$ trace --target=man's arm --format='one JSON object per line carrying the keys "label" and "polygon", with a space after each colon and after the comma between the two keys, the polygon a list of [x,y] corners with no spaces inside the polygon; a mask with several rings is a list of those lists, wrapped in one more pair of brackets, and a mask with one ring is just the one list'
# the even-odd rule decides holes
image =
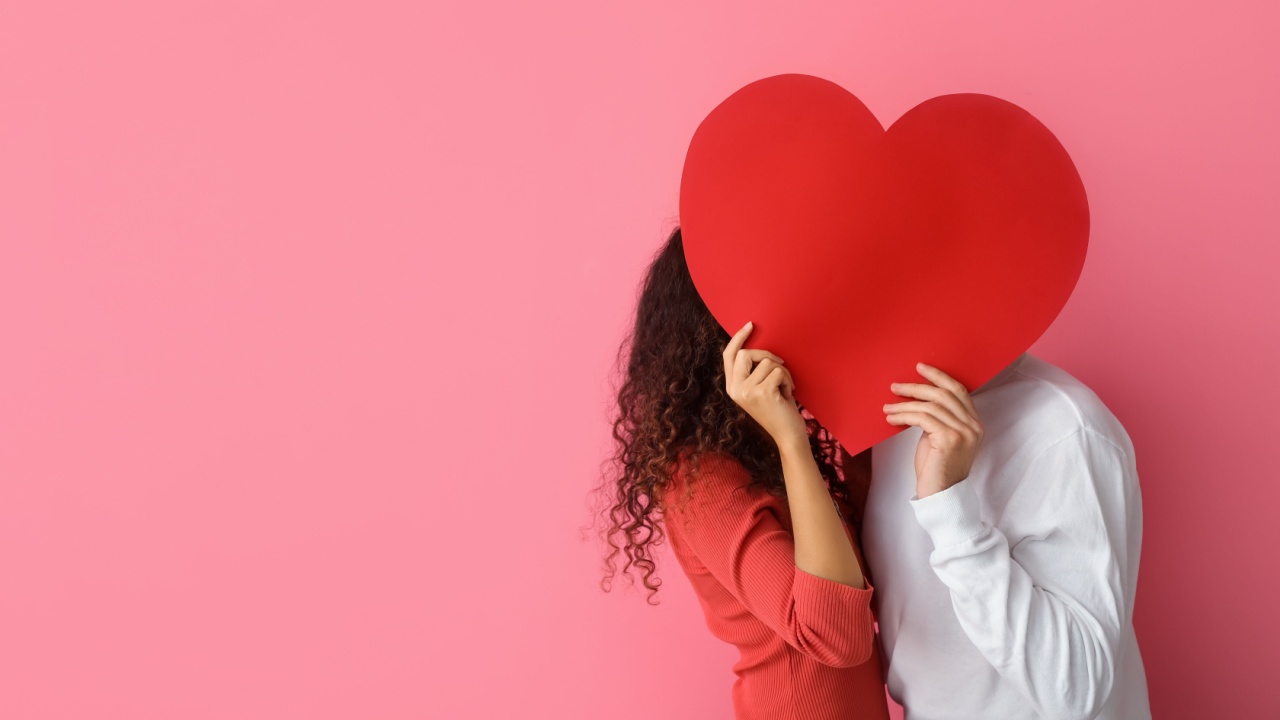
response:
{"label": "man's arm", "polygon": [[1015,545],[983,516],[971,481],[962,481],[942,491],[911,501],[917,519],[935,543],[929,562],[951,593],[953,609],[964,631],[1000,675],[1017,686],[1044,718],[1092,718],[1100,711],[1111,690],[1131,602],[1125,591],[1130,566],[1139,560],[1129,556],[1126,534],[1140,517],[1135,465],[1118,445],[1086,426],[1050,445],[1033,460],[1006,507],[1003,516],[1020,531]]}

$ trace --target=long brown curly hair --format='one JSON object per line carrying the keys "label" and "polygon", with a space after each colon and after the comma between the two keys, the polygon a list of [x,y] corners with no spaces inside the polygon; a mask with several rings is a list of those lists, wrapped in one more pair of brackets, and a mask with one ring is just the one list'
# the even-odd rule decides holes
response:
{"label": "long brown curly hair", "polygon": [[[687,267],[680,228],[676,227],[649,266],[638,297],[634,325],[618,349],[613,385],[617,401],[612,431],[616,452],[606,461],[602,483],[594,490],[606,506],[593,511],[607,523],[601,534],[607,551],[601,588],[608,592],[618,571],[618,555],[626,558],[620,572],[634,585],[633,568],[638,569],[652,605],[661,580],[653,576],[656,569],[652,549],[666,539],[662,523],[662,499],[673,469],[682,458],[688,462],[690,483],[681,502],[682,508],[691,496],[700,456],[709,452],[725,453],[741,463],[753,478],[746,487],[786,497],[778,445],[755,420],[727,395],[722,353],[731,338],[709,311],[696,290]],[[844,450],[829,432],[801,406],[814,459],[832,494],[854,509],[848,486],[836,467],[845,463]]]}

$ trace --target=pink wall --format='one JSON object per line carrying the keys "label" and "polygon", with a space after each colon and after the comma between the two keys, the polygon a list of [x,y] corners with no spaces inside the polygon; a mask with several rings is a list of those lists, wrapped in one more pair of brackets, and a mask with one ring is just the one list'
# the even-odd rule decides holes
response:
{"label": "pink wall", "polygon": [[1092,200],[1093,246],[1074,300],[1034,351],[1089,382],[1127,425],[1138,449],[1147,523],[1137,618],[1157,718],[1270,717],[1280,712],[1274,680],[1280,666],[1274,453],[1280,398],[1276,228],[1280,65],[1273,45],[1280,19],[1273,3],[652,2],[648,3],[243,2],[5,3],[0,8],[0,450],[0,716],[7,718],[727,718],[732,650],[709,637],[680,569],[666,557],[662,606],[649,608],[638,591],[599,592],[596,547],[578,534],[606,441],[607,372],[646,259],[673,223],[683,150],[696,124],[727,92],[779,71],[820,74],[850,87],[887,123],[924,98],[951,92],[989,92],[1026,107],[1050,126],[1074,156]]}

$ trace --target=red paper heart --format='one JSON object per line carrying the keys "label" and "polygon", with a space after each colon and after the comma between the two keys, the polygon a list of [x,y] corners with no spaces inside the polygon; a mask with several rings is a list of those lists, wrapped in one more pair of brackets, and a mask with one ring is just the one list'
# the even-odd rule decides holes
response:
{"label": "red paper heart", "polygon": [[859,99],[835,83],[810,75],[784,74],[752,82],[723,101],[699,125],[690,143],[680,184],[680,220],[687,262],[696,287],[716,320],[732,335],[749,319],[755,325],[747,346],[770,349],[788,362],[800,401],[853,453],[906,429],[886,422],[882,404],[904,401],[888,389],[892,382],[927,382],[914,368],[919,361],[938,367],[974,391],[1029,348],[1053,322],[1074,289],[1086,255],[1090,219],[1084,186],[1067,152],[1047,128],[1019,106],[991,96],[968,93],[939,96],[915,106],[886,131]]}

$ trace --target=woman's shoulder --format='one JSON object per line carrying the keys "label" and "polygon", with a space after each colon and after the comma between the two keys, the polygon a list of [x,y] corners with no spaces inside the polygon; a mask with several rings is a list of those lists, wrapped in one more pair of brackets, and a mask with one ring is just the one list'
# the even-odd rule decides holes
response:
{"label": "woman's shoulder", "polygon": [[727,452],[711,449],[695,454],[689,449],[684,449],[679,454],[671,471],[671,485],[690,483],[707,482],[719,484],[742,485],[750,480],[750,474],[746,467],[736,458]]}
{"label": "woman's shoulder", "polygon": [[749,487],[753,480],[751,473],[743,463],[731,455],[720,451],[704,451],[696,460],[696,470],[689,458],[682,456],[667,486],[664,499],[669,505],[690,512],[713,508],[718,511],[748,512],[785,503],[785,499],[778,497],[759,487]]}

